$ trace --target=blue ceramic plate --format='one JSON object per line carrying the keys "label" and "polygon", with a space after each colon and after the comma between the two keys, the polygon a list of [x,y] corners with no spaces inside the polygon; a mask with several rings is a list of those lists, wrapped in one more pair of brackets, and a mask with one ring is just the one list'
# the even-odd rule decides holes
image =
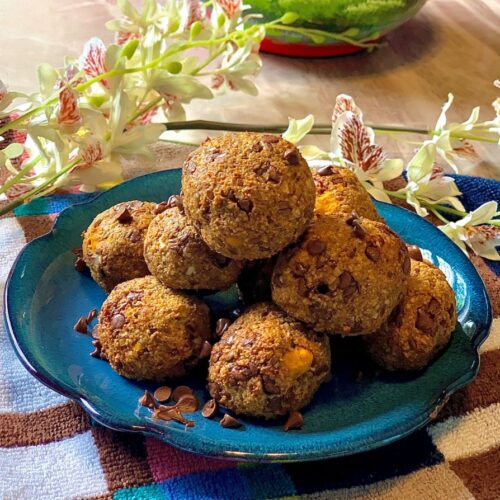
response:
{"label": "blue ceramic plate", "polygon": [[[425,372],[411,376],[375,374],[356,381],[358,371],[364,364],[351,341],[335,340],[333,347],[333,377],[331,382],[323,385],[312,404],[304,409],[305,425],[302,431],[283,432],[283,421],[268,422],[243,419],[244,428],[236,430],[221,428],[217,420],[205,420],[198,411],[192,417],[196,427],[187,428],[177,423],[153,420],[149,410],[138,406],[137,401],[147,384],[130,381],[117,375],[107,363],[88,356],[92,349],[89,338],[73,331],[75,320],[93,308],[99,308],[105,297],[104,293],[89,277],[74,271],[72,248],[81,246],[81,233],[98,213],[119,202],[134,199],[161,201],[180,190],[180,170],[151,174],[128,181],[88,202],[70,207],[61,213],[52,232],[33,241],[24,248],[13,267],[5,289],[5,320],[14,346],[22,362],[33,375],[49,387],[77,401],[97,422],[117,430],[141,432],[159,438],[180,448],[205,455],[261,461],[301,461],[353,454],[381,446],[403,437],[426,424],[449,395],[472,380],[479,367],[478,347],[487,336],[491,322],[491,311],[484,285],[466,256],[434,226],[408,211],[391,205],[379,204],[378,209],[390,226],[408,242],[428,250],[424,254],[444,271],[457,296],[459,311],[459,325],[448,348]],[[210,297],[213,308],[232,308],[237,296],[231,291]],[[209,397],[204,389],[205,381],[201,377],[183,381],[191,384],[202,402]]]}

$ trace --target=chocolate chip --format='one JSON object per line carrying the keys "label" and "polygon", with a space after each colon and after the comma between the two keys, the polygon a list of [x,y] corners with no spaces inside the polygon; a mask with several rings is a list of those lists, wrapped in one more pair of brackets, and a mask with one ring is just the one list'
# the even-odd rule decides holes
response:
{"label": "chocolate chip", "polygon": [[77,258],[74,265],[75,270],[79,272],[84,272],[87,270],[87,266],[85,262],[82,257],[77,257]]}
{"label": "chocolate chip", "polygon": [[167,202],[168,206],[168,208],[174,208],[174,207],[178,208],[181,213],[184,213],[183,199],[182,196],[178,195],[173,195],[171,196],[170,196]]}
{"label": "chocolate chip", "polygon": [[88,333],[88,321],[86,317],[80,317],[77,322],[74,326],[74,330],[79,333],[86,334]]}
{"label": "chocolate chip", "polygon": [[196,171],[196,165],[193,161],[189,160],[184,164],[184,169],[187,173],[192,174]]}
{"label": "chocolate chip", "polygon": [[129,207],[123,207],[118,213],[116,216],[115,220],[116,220],[121,223],[128,223],[132,221],[132,216],[128,208]]}
{"label": "chocolate chip", "polygon": [[291,412],[284,426],[284,430],[287,431],[295,429],[300,429],[304,426],[304,421],[303,417],[301,413],[297,411],[292,411],[294,412]]}
{"label": "chocolate chip", "polygon": [[172,397],[175,402],[178,402],[181,397],[188,394],[192,394],[193,390],[189,387],[184,385],[181,385],[174,389],[172,393]]}
{"label": "chocolate chip", "polygon": [[279,201],[278,204],[278,210],[281,212],[287,212],[292,210],[292,208],[289,202],[285,201]]}
{"label": "chocolate chip", "polygon": [[342,290],[349,288],[354,281],[354,279],[349,271],[344,271],[339,277],[339,281],[338,288]]}
{"label": "chocolate chip", "polygon": [[380,257],[380,250],[376,246],[369,244],[368,245],[365,250],[365,254],[370,260],[377,263]]}
{"label": "chocolate chip", "polygon": [[248,214],[249,213],[251,212],[253,208],[253,204],[252,200],[246,199],[242,199],[237,201],[237,206],[243,211]]}
{"label": "chocolate chip", "polygon": [[162,402],[167,402],[170,397],[172,393],[172,389],[170,387],[166,386],[162,386],[158,388],[157,388],[154,393],[154,397],[157,401]]}
{"label": "chocolate chip", "polygon": [[354,209],[351,213],[351,215],[346,219],[346,223],[351,226],[353,226],[353,223],[359,219],[360,218],[358,214]]}
{"label": "chocolate chip", "polygon": [[128,235],[128,239],[133,243],[138,242],[141,240],[141,233],[139,230],[135,229]]}
{"label": "chocolate chip", "polygon": [[217,413],[218,407],[217,403],[214,399],[210,399],[212,400],[207,401],[203,407],[201,411],[202,416],[206,418],[212,418]]}
{"label": "chocolate chip", "polygon": [[261,375],[262,385],[265,393],[270,395],[279,394],[280,390],[274,379],[266,375]]}
{"label": "chocolate chip", "polygon": [[99,325],[95,325],[91,332],[91,335],[94,339],[98,339],[99,337]]}
{"label": "chocolate chip", "polygon": [[168,421],[174,420],[189,427],[193,427],[195,422],[185,419],[176,406],[161,406],[153,411],[153,418],[156,418]]}
{"label": "chocolate chip", "polygon": [[175,252],[179,255],[182,256],[186,247],[189,242],[190,238],[189,234],[183,234],[177,238],[173,238],[169,239],[169,245],[171,250]]}
{"label": "chocolate chip", "polygon": [[262,142],[267,143],[278,143],[280,139],[278,136],[273,135],[269,134],[266,134],[261,137]]}
{"label": "chocolate chip", "polygon": [[156,407],[157,406],[155,401],[151,393],[147,390],[145,390],[144,394],[140,397],[138,401],[140,405],[151,409]]}
{"label": "chocolate chip", "polygon": [[334,171],[332,166],[330,165],[328,166],[322,167],[317,170],[317,174],[321,176],[328,176],[333,175]]}
{"label": "chocolate chip", "polygon": [[231,324],[232,322],[230,319],[226,318],[219,318],[216,323],[215,334],[217,337],[221,337]]}
{"label": "chocolate chip", "polygon": [[187,413],[192,413],[198,410],[199,404],[197,399],[194,394],[186,394],[181,396],[177,402],[176,406],[179,411]]}
{"label": "chocolate chip", "polygon": [[233,381],[240,382],[248,381],[252,376],[252,371],[248,368],[250,367],[242,366],[234,366],[229,373],[229,376]]}
{"label": "chocolate chip", "polygon": [[411,268],[411,260],[409,256],[407,255],[405,255],[402,268],[405,275],[406,274],[410,274]]}
{"label": "chocolate chip", "polygon": [[157,215],[162,213],[169,208],[169,204],[166,200],[155,205],[154,210],[153,208],[153,213]]}
{"label": "chocolate chip", "polygon": [[90,354],[90,356],[99,359],[101,359],[105,360],[106,359],[102,352],[102,346],[99,340],[97,339],[92,341],[92,345],[93,345],[95,349]]}
{"label": "chocolate chip", "polygon": [[426,311],[424,307],[418,308],[416,322],[415,324],[416,328],[422,331],[427,334],[432,334],[435,329],[435,325],[433,320],[430,314]]}
{"label": "chocolate chip", "polygon": [[240,421],[233,417],[228,414],[225,414],[223,418],[221,419],[220,424],[222,427],[227,428],[238,428],[242,425]]}
{"label": "chocolate chip", "polygon": [[267,172],[269,181],[277,184],[278,183],[281,181],[281,176],[277,169],[273,166],[271,166],[268,170]]}
{"label": "chocolate chip", "polygon": [[407,245],[408,252],[411,259],[422,262],[423,261],[423,257],[421,251],[419,247],[414,245]]}
{"label": "chocolate chip", "polygon": [[290,165],[297,165],[300,163],[300,159],[299,154],[296,148],[290,148],[285,151],[284,156],[285,161]]}
{"label": "chocolate chip", "polygon": [[353,235],[359,239],[363,239],[366,233],[359,220],[354,220],[352,224],[353,228]]}
{"label": "chocolate chip", "polygon": [[297,281],[297,286],[298,294],[302,297],[307,297],[309,294],[309,290],[307,286],[307,284],[304,278],[299,278]]}
{"label": "chocolate chip", "polygon": [[326,249],[326,243],[321,240],[317,239],[313,239],[308,242],[306,246],[306,250],[307,250],[309,254],[313,256],[322,254]]}
{"label": "chocolate chip", "polygon": [[233,189],[229,189],[225,194],[224,196],[231,201],[236,202],[237,202],[237,199]]}
{"label": "chocolate chip", "polygon": [[262,144],[259,142],[257,142],[253,144],[251,148],[253,152],[261,152],[263,148]]}
{"label": "chocolate chip", "polygon": [[86,318],[87,324],[90,323],[96,318],[97,314],[97,310],[95,308],[91,310],[90,310]]}
{"label": "chocolate chip", "polygon": [[355,293],[358,291],[358,286],[356,282],[357,281],[353,281],[347,288],[343,289],[343,296],[344,300],[348,299],[349,298]]}
{"label": "chocolate chip", "polygon": [[199,359],[204,359],[209,357],[211,353],[212,347],[212,346],[208,341],[204,341],[202,348],[199,355]]}
{"label": "chocolate chip", "polygon": [[125,323],[125,318],[123,314],[119,313],[118,313],[113,316],[113,317],[111,321],[111,326],[110,324],[111,329],[118,329],[122,327]]}

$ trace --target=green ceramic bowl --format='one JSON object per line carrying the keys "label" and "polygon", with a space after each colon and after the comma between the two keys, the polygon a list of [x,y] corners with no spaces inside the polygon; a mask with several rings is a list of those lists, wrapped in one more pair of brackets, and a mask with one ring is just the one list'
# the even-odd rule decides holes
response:
{"label": "green ceramic bowl", "polygon": [[[426,0],[271,0],[250,0],[246,2],[252,7],[251,12],[262,14],[267,22],[276,19],[288,12],[294,12],[300,15],[300,19],[291,27],[301,27],[325,31],[331,33],[342,33],[348,30],[358,31],[352,38],[359,40],[376,40],[402,24],[416,14],[424,4]],[[309,38],[295,32],[275,31],[268,31],[268,35],[262,45],[262,50],[280,54],[307,57],[319,57],[341,55],[358,51],[363,49],[357,46],[325,39],[323,43],[315,43]]]}

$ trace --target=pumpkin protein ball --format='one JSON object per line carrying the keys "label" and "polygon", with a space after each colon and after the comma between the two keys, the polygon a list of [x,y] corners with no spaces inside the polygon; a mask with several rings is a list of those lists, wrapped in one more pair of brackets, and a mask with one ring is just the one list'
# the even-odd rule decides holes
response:
{"label": "pumpkin protein ball", "polygon": [[210,337],[210,318],[208,306],[201,300],[181,292],[164,287],[155,277],[149,275],[122,283],[116,286],[105,301],[99,314],[98,333],[102,352],[113,368],[121,375],[131,379],[142,380],[162,381],[168,378],[183,376],[196,365],[201,355],[204,344]]}
{"label": "pumpkin protein ball", "polygon": [[374,361],[383,368],[392,371],[400,370],[407,371],[413,371],[425,368],[438,353],[447,345],[456,326],[457,317],[455,296],[442,271],[434,265],[425,262],[412,259],[407,291],[402,301],[395,309],[387,321],[380,330],[372,335],[366,336],[363,340],[366,349]]}
{"label": "pumpkin protein ball", "polygon": [[119,283],[150,274],[143,256],[143,246],[145,233],[151,221],[155,215],[155,204],[136,200],[118,204],[97,215],[84,233],[82,246],[83,258],[90,270],[92,278],[108,293]]}
{"label": "pumpkin protein ball", "polygon": [[328,336],[311,331],[270,302],[257,304],[249,308],[227,329],[218,343],[214,345],[210,358],[208,380],[208,389],[212,397],[219,403],[237,414],[258,417],[273,418],[304,407],[310,402],[322,382],[326,380],[330,373],[331,359]]}
{"label": "pumpkin protein ball", "polygon": [[235,282],[244,265],[244,261],[236,261],[223,256],[211,250],[203,241],[194,228],[185,217],[181,197],[173,197],[165,210],[154,218],[147,231],[144,246],[144,256],[149,269],[154,276],[164,285],[175,289],[196,290],[222,290],[227,288]]}
{"label": "pumpkin protein ball", "polygon": [[317,169],[312,169],[316,192],[315,212],[323,214],[332,215],[342,213],[350,215],[354,209],[361,216],[373,220],[384,222],[378,213],[372,200],[369,194],[358,179],[355,173],[347,168],[331,166],[327,166]]}
{"label": "pumpkin protein ball", "polygon": [[293,317],[304,322],[316,331],[349,335],[373,333],[380,327],[403,297],[410,268],[410,260],[406,246],[392,230],[382,223],[359,217],[355,214],[350,216],[316,214],[314,220],[300,241],[280,254],[272,276],[272,300]]}
{"label": "pumpkin protein ball", "polygon": [[252,260],[270,257],[295,240],[303,233],[313,214],[315,194],[311,171],[295,146],[279,136],[253,133],[224,134],[207,140],[202,145],[190,154],[183,165],[182,186],[186,214],[211,249],[227,257],[239,260]]}

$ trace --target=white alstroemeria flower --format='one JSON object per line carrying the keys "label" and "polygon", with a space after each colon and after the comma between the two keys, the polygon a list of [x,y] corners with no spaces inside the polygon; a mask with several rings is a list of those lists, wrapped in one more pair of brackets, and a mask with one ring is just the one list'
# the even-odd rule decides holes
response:
{"label": "white alstroemeria flower", "polygon": [[478,124],[480,109],[479,107],[475,107],[466,121],[462,123],[451,123],[447,125],[447,113],[451,106],[454,100],[454,96],[450,92],[447,102],[443,105],[442,110],[434,128],[434,135],[431,141],[436,145],[436,154],[443,158],[447,163],[455,172],[459,172],[463,167],[473,166],[475,162],[470,160],[474,160],[478,157],[470,146],[464,148],[464,143],[459,136],[466,135],[478,127],[482,128],[482,124]]}
{"label": "white alstroemeria flower", "polygon": [[373,130],[363,124],[360,115],[352,111],[347,111],[339,116],[332,132],[332,148],[331,157],[333,161],[337,156],[340,163],[353,170],[368,192],[376,199],[384,202],[391,203],[389,196],[384,192],[383,182],[389,181],[398,177],[402,174],[405,165],[401,159],[388,159],[381,146],[375,144]]}
{"label": "white alstroemeria flower", "polygon": [[492,260],[500,260],[500,255],[497,249],[500,245],[500,228],[487,224],[497,213],[498,206],[497,202],[491,201],[484,204],[458,221],[449,223],[438,227],[467,254],[467,247],[471,248],[477,255]]}
{"label": "white alstroemeria flower", "polygon": [[442,170],[435,167],[434,161],[436,154],[436,145],[431,141],[426,141],[409,163],[407,170],[407,185],[397,192],[405,194],[407,202],[414,208],[418,215],[424,217],[428,215],[428,211],[420,203],[425,202],[429,204],[449,204],[459,211],[466,211],[457,196],[461,194],[453,178],[443,175]]}
{"label": "white alstroemeria flower", "polygon": [[109,118],[106,120],[102,114],[92,110],[82,110],[86,132],[79,144],[79,153],[83,161],[72,171],[69,177],[69,184],[81,184],[81,191],[95,191],[99,186],[121,181],[121,156],[141,156],[147,158],[152,157],[148,146],[158,140],[165,127],[160,124],[151,124],[137,125],[127,128],[127,121],[134,108],[133,104],[124,92],[114,95]]}

